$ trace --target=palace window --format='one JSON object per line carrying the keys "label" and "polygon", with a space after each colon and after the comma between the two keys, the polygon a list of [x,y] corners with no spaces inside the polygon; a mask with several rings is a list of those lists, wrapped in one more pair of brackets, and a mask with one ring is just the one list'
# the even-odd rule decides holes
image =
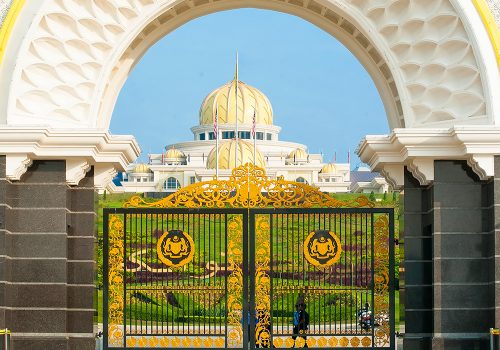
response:
{"label": "palace window", "polygon": [[200,133],[199,136],[199,140],[205,140],[205,133]]}
{"label": "palace window", "polygon": [[271,139],[272,141],[272,134],[268,133],[266,135],[266,139],[270,141]]}
{"label": "palace window", "polygon": [[215,138],[215,133],[214,132],[210,132],[209,135],[209,140],[214,140]]}
{"label": "palace window", "polygon": [[295,181],[299,183],[302,183],[307,184],[309,183],[305,180],[306,179],[302,177],[298,177]]}
{"label": "palace window", "polygon": [[230,139],[234,138],[235,134],[235,132],[233,131],[223,131],[222,134],[222,139]]}
{"label": "palace window", "polygon": [[240,131],[239,134],[239,138],[242,139],[249,139],[251,138],[251,134],[250,131]]}
{"label": "palace window", "polygon": [[264,140],[264,133],[262,132],[256,132],[256,139],[259,140]]}
{"label": "palace window", "polygon": [[195,176],[191,176],[190,179],[190,184],[194,184],[196,181],[196,177]]}
{"label": "palace window", "polygon": [[177,179],[173,177],[169,177],[165,183],[165,188],[168,189],[177,189],[181,187],[180,184],[180,183]]}

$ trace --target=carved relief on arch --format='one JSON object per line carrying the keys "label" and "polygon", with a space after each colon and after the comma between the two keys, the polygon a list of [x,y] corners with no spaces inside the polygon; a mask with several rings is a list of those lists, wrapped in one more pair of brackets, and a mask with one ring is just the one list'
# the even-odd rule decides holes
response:
{"label": "carved relief on arch", "polygon": [[361,0],[349,0],[350,3],[366,16],[384,39],[395,58],[404,77],[405,84],[409,97],[413,120],[411,126],[428,125],[459,120],[468,123],[477,123],[479,118],[485,118],[486,110],[479,68],[470,42],[461,19],[449,0],[385,0],[381,1]]}
{"label": "carved relief on arch", "polygon": [[[325,0],[321,4],[315,0],[287,2],[276,0],[253,0],[243,1],[223,0],[213,3],[197,0],[184,1],[158,0],[88,0],[45,0],[41,11],[25,37],[11,86],[8,110],[8,124],[43,124],[58,127],[90,128],[98,126],[100,100],[113,68],[124,50],[134,41],[133,32],[139,32],[154,20],[171,20],[193,11],[199,11],[198,16],[212,12],[215,6],[239,7],[244,6],[262,7],[266,3],[284,11],[301,13],[306,18],[324,18],[324,24],[331,23],[341,27],[343,35],[349,34],[358,38],[360,45],[366,45],[368,53],[385,77],[400,115],[405,114],[405,127],[440,124],[449,126],[458,121],[462,123],[484,123],[486,111],[482,84],[477,61],[460,17],[448,0]],[[334,11],[338,4],[349,16],[341,17]],[[361,34],[361,25],[372,37],[368,38]],[[347,18],[357,20],[356,24],[349,22]]]}

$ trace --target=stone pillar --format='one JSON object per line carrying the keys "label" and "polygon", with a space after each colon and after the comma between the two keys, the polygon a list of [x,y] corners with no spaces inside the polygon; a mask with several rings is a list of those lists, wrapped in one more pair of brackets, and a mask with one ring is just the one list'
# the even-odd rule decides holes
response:
{"label": "stone pillar", "polygon": [[492,253],[495,263],[495,267],[491,272],[491,280],[494,285],[494,295],[495,301],[494,305],[495,309],[494,313],[495,317],[494,327],[500,328],[500,156],[495,156],[494,165],[495,173],[490,198],[489,203],[492,204],[493,228],[494,242],[492,245],[493,249]]}
{"label": "stone pillar", "polygon": [[433,270],[434,278],[433,308],[434,312],[434,330],[433,349],[489,349],[488,329],[494,325],[494,287],[491,283],[491,273],[495,267],[494,263],[491,206],[490,200],[492,187],[490,181],[480,181],[464,161],[435,161],[435,177],[433,186],[434,228],[433,238],[434,262]]}
{"label": "stone pillar", "polygon": [[420,186],[409,172],[405,172],[405,235],[406,303],[406,331],[404,343],[404,350],[423,349],[444,349],[448,350],[461,349],[489,349],[488,329],[494,325],[495,293],[494,275],[495,267],[495,248],[493,232],[493,192],[494,186],[492,181],[481,181],[465,161],[438,160],[434,162],[434,181],[429,186]]}
{"label": "stone pillar", "polygon": [[[0,327],[9,327],[13,333],[14,350],[31,349],[95,349],[92,318],[93,312],[94,259],[93,242],[95,229],[93,224],[95,219],[92,174],[88,175],[83,181],[83,186],[69,187],[66,182],[66,161],[34,161],[32,165],[22,177],[20,181],[10,182],[0,172],[0,220],[5,210],[5,224],[0,227],[0,238],[5,244],[0,245],[4,249],[0,263],[0,311],[5,317],[0,319]],[[4,158],[0,157],[0,165]]]}
{"label": "stone pillar", "polygon": [[68,316],[67,331],[69,335],[69,349],[95,350],[95,344],[93,324],[94,308],[98,307],[94,303],[96,265],[95,261],[97,205],[97,199],[93,181],[94,177],[93,170],[90,170],[80,182],[78,186],[71,186],[68,190],[67,235],[68,257],[68,271],[67,275],[68,291],[67,305],[68,309]]}
{"label": "stone pillar", "polygon": [[404,246],[405,250],[404,254],[405,282],[405,327],[404,350],[422,350],[431,348],[431,343],[433,327],[432,292],[432,200],[432,186],[420,186],[411,173],[405,170],[404,177]]}
{"label": "stone pillar", "polygon": [[7,267],[7,233],[5,224],[7,207],[6,200],[6,195],[8,183],[6,177],[6,157],[0,154],[0,328],[5,329],[7,326],[6,319],[7,315],[5,295],[6,286],[10,278],[10,273]]}

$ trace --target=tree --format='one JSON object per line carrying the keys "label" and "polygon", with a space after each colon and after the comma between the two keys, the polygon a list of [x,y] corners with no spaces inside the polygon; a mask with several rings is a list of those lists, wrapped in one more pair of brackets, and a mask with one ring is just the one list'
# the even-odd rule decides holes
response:
{"label": "tree", "polygon": [[386,201],[387,199],[387,191],[385,191],[383,195],[383,200]]}
{"label": "tree", "polygon": [[375,197],[374,191],[371,191],[369,198],[370,201],[375,201],[376,198]]}

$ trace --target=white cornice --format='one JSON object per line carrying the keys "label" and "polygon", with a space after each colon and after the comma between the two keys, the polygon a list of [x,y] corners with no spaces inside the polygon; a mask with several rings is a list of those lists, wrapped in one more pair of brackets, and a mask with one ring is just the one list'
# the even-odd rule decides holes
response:
{"label": "white cornice", "polygon": [[433,164],[434,160],[453,159],[466,160],[477,175],[484,180],[494,175],[493,159],[495,155],[500,155],[500,127],[488,126],[458,126],[448,129],[395,129],[390,135],[369,135],[362,140],[356,151],[362,161],[370,165],[371,169],[382,173],[396,187],[403,185],[402,168],[396,170],[397,166],[406,165],[421,185],[426,185],[434,181],[434,169]]}
{"label": "white cornice", "polygon": [[6,175],[10,180],[18,180],[34,159],[55,159],[67,161],[67,180],[69,184],[77,184],[92,165],[104,164],[109,168],[120,170],[125,169],[127,165],[135,160],[140,153],[140,149],[133,136],[125,135],[113,135],[101,130],[56,130],[26,127],[18,127],[0,126],[0,154],[5,155],[7,164]]}

